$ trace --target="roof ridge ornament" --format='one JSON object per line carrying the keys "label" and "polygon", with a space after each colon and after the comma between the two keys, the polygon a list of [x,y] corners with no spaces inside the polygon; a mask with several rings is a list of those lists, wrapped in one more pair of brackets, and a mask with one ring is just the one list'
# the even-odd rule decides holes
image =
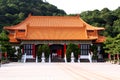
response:
{"label": "roof ridge ornament", "polygon": [[31,15],[33,14],[29,13],[28,17],[33,16]]}
{"label": "roof ridge ornament", "polygon": [[80,14],[75,15],[78,17],[80,17]]}
{"label": "roof ridge ornament", "polygon": [[86,24],[84,23],[83,22],[83,27],[87,28],[86,27]]}

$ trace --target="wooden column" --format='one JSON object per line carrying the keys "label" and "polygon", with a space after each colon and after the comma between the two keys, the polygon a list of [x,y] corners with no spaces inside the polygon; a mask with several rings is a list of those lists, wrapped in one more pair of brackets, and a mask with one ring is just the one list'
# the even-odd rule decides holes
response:
{"label": "wooden column", "polygon": [[50,44],[48,43],[49,48],[50,46]]}
{"label": "wooden column", "polygon": [[64,44],[64,57],[66,54],[66,44]]}
{"label": "wooden column", "polygon": [[5,58],[7,58],[7,52],[5,52],[4,55]]}
{"label": "wooden column", "polygon": [[78,44],[78,48],[80,48],[80,44]]}
{"label": "wooden column", "polygon": [[33,44],[32,47],[32,54],[34,58],[36,57],[35,50],[35,44]]}
{"label": "wooden column", "polygon": [[108,59],[111,60],[111,54],[108,53]]}
{"label": "wooden column", "polygon": [[119,60],[119,54],[117,54],[117,60]]}
{"label": "wooden column", "polygon": [[62,50],[60,48],[60,57],[62,57]]}
{"label": "wooden column", "polygon": [[57,54],[59,57],[59,50],[57,48]]}

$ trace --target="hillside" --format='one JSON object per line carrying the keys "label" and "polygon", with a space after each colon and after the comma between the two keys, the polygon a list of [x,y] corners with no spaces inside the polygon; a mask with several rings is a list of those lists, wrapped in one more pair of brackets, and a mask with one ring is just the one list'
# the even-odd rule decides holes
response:
{"label": "hillside", "polygon": [[20,22],[28,16],[28,14],[32,13],[30,14],[35,15],[45,15],[43,16],[49,15],[53,15],[51,16],[58,15],[66,15],[65,11],[59,9],[55,6],[46,2],[43,2],[43,0],[0,0],[0,31],[1,31],[3,26],[13,25],[18,23]]}
{"label": "hillside", "polygon": [[112,11],[107,8],[105,8],[100,11],[99,10],[89,11],[82,12],[80,15],[82,19],[83,19],[88,23],[92,25],[97,26],[105,27],[106,30],[102,33],[103,35],[108,36],[114,37],[118,34],[120,33],[120,7],[116,8],[118,9]]}
{"label": "hillside", "polygon": [[[20,22],[25,19],[28,15],[29,14],[31,13],[33,15],[42,15],[46,16],[47,14],[47,16],[52,15],[50,16],[59,15],[67,15],[65,11],[63,10],[58,9],[57,7],[53,5],[46,2],[43,2],[43,0],[0,0],[0,32],[4,26],[7,26],[14,25]],[[106,30],[101,33],[103,35],[107,36],[114,37],[118,34],[120,33],[120,7],[116,8],[118,9],[112,10],[114,11],[107,9],[109,8],[105,8],[101,10],[96,10],[98,9],[91,11],[87,11],[80,13],[81,18],[87,22],[88,23],[94,26],[101,27],[99,26],[104,27],[105,27]],[[79,15],[77,14],[70,14],[70,16],[73,15]]]}

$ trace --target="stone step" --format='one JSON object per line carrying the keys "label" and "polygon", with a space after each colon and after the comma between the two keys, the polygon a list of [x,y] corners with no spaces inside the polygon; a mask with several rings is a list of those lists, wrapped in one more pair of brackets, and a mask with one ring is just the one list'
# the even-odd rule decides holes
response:
{"label": "stone step", "polygon": [[63,58],[55,57],[50,61],[55,62],[64,62],[64,59]]}
{"label": "stone step", "polygon": [[26,62],[36,62],[36,59],[26,59]]}

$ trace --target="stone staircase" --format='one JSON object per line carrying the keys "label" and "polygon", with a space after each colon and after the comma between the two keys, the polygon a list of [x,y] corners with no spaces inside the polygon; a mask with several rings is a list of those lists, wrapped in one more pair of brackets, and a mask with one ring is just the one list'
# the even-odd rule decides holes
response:
{"label": "stone staircase", "polygon": [[26,62],[36,62],[36,59],[32,58],[34,59],[26,59]]}
{"label": "stone staircase", "polygon": [[36,58],[35,58],[31,55],[26,55],[26,53],[23,55],[22,56],[21,62],[25,62],[23,63],[30,62],[36,62]]}
{"label": "stone staircase", "polygon": [[64,59],[64,58],[55,57],[50,61],[53,62],[65,62]]}

